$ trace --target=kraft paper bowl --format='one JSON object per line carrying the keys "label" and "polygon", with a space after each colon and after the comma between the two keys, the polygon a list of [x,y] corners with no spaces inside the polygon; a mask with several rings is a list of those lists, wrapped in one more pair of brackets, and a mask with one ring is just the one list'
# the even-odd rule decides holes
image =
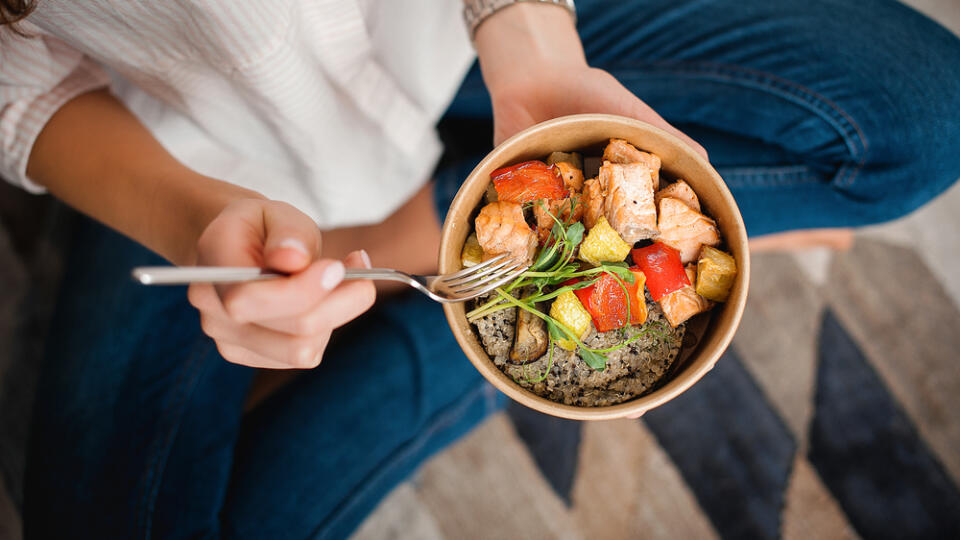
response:
{"label": "kraft paper bowl", "polygon": [[438,270],[443,274],[461,270],[460,255],[466,238],[473,228],[472,219],[490,181],[490,173],[498,168],[534,159],[543,159],[553,151],[580,151],[586,156],[599,156],[606,141],[611,138],[623,138],[639,148],[659,155],[664,175],[684,179],[698,195],[705,212],[716,220],[726,245],[736,259],[739,271],[727,302],[716,305],[707,317],[699,316],[699,324],[688,324],[688,332],[696,338],[696,344],[685,345],[669,374],[656,388],[644,395],[618,405],[598,407],[580,407],[556,403],[526,390],[497,368],[485,352],[474,330],[465,317],[465,303],[443,305],[446,317],[457,341],[475,367],[492,385],[521,404],[546,414],[576,420],[596,420],[622,418],[643,413],[673,399],[692,386],[714,366],[731,341],[738,327],[746,302],[750,272],[750,262],[746,231],[737,205],[725,183],[709,162],[671,134],[640,121],[611,115],[588,114],[562,117],[533,126],[499,145],[480,162],[463,183],[450,208],[443,226]]}

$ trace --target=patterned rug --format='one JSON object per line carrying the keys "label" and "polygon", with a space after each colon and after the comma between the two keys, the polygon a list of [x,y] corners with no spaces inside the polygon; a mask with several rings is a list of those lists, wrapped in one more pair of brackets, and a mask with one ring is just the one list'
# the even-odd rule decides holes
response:
{"label": "patterned rug", "polygon": [[378,538],[827,538],[960,538],[960,316],[955,304],[922,259],[911,249],[860,235],[852,251],[834,256],[818,277],[803,254],[755,255],[750,300],[734,344],[711,372],[685,395],[637,420],[588,423],[558,420],[514,404],[456,445],[427,463],[414,480],[399,487],[354,535],[356,540]]}

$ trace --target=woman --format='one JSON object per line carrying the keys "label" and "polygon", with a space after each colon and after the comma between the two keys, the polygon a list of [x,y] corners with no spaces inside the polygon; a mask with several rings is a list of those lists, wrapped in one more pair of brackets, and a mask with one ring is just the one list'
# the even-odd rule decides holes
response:
{"label": "woman", "polygon": [[[0,45],[0,175],[32,191],[45,191],[136,242],[86,220],[77,229],[40,386],[28,459],[25,525],[28,535],[326,537],[345,537],[391,488],[431,454],[464,433],[497,406],[495,397],[457,350],[438,307],[414,293],[379,298],[371,282],[342,282],[344,268],[371,264],[429,274],[434,268],[442,214],[473,161],[468,158],[440,168],[426,184],[441,150],[432,126],[445,110],[448,121],[493,118],[496,143],[539,121],[566,114],[598,111],[631,116],[669,130],[712,158],[738,199],[751,234],[861,225],[899,217],[929,200],[960,176],[960,155],[951,144],[960,134],[960,81],[949,68],[960,64],[959,41],[938,25],[892,0],[787,2],[709,0],[577,1],[578,27],[563,1],[465,0],[471,28],[464,32],[457,2],[392,2],[371,0],[285,1],[252,5],[217,0],[141,3],[0,0],[4,25]],[[292,274],[283,280],[219,287],[147,289],[128,283],[130,267],[160,262],[151,251],[176,264],[264,266]],[[250,395],[256,368],[310,368],[266,397]],[[463,78],[472,60],[469,32],[480,64]]]}

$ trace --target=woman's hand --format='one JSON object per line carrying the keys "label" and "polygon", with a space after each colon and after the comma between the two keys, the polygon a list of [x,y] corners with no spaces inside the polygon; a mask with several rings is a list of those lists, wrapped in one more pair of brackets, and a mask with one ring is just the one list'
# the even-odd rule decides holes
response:
{"label": "woman's hand", "polygon": [[697,143],[669,124],[652,109],[623,86],[608,72],[587,66],[582,46],[571,18],[565,9],[547,4],[519,3],[499,11],[483,22],[477,30],[475,41],[484,80],[491,94],[495,125],[495,144],[532,125],[559,116],[582,113],[606,113],[632,117],[666,130],[679,137],[705,157],[707,152]]}
{"label": "woman's hand", "polygon": [[284,278],[215,287],[209,284],[192,284],[187,292],[190,303],[200,311],[202,330],[214,340],[222,356],[230,362],[261,368],[313,368],[319,364],[332,331],[363,313],[373,305],[376,294],[372,281],[363,280],[343,282],[344,267],[369,267],[370,263],[365,251],[353,251],[343,261],[321,258],[321,234],[315,223],[307,216],[288,204],[260,199],[243,199],[230,204],[206,227],[197,244],[197,263],[203,265],[228,266],[259,266],[290,274]]}

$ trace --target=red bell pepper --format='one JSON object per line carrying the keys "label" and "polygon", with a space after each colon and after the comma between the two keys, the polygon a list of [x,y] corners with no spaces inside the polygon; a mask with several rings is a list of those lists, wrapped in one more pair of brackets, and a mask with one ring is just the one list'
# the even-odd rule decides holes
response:
{"label": "red bell pepper", "polygon": [[646,285],[655,301],[659,301],[664,296],[691,284],[687,276],[681,261],[679,251],[658,241],[650,246],[631,250],[633,260],[646,277]]}
{"label": "red bell pepper", "polygon": [[[635,271],[635,283],[626,283],[609,274],[604,274],[594,283],[589,286],[573,291],[590,314],[597,331],[602,333],[625,326],[628,321],[628,314],[627,297],[624,292],[624,287],[629,295],[629,324],[642,324],[646,319],[646,306],[643,291],[643,274],[639,271]],[[581,279],[572,279],[563,284],[567,285],[578,283]]]}
{"label": "red bell pepper", "polygon": [[565,187],[559,169],[555,166],[549,166],[540,161],[530,161],[496,170],[490,174],[500,201],[523,203],[541,199],[562,199],[568,196],[568,191]]}

